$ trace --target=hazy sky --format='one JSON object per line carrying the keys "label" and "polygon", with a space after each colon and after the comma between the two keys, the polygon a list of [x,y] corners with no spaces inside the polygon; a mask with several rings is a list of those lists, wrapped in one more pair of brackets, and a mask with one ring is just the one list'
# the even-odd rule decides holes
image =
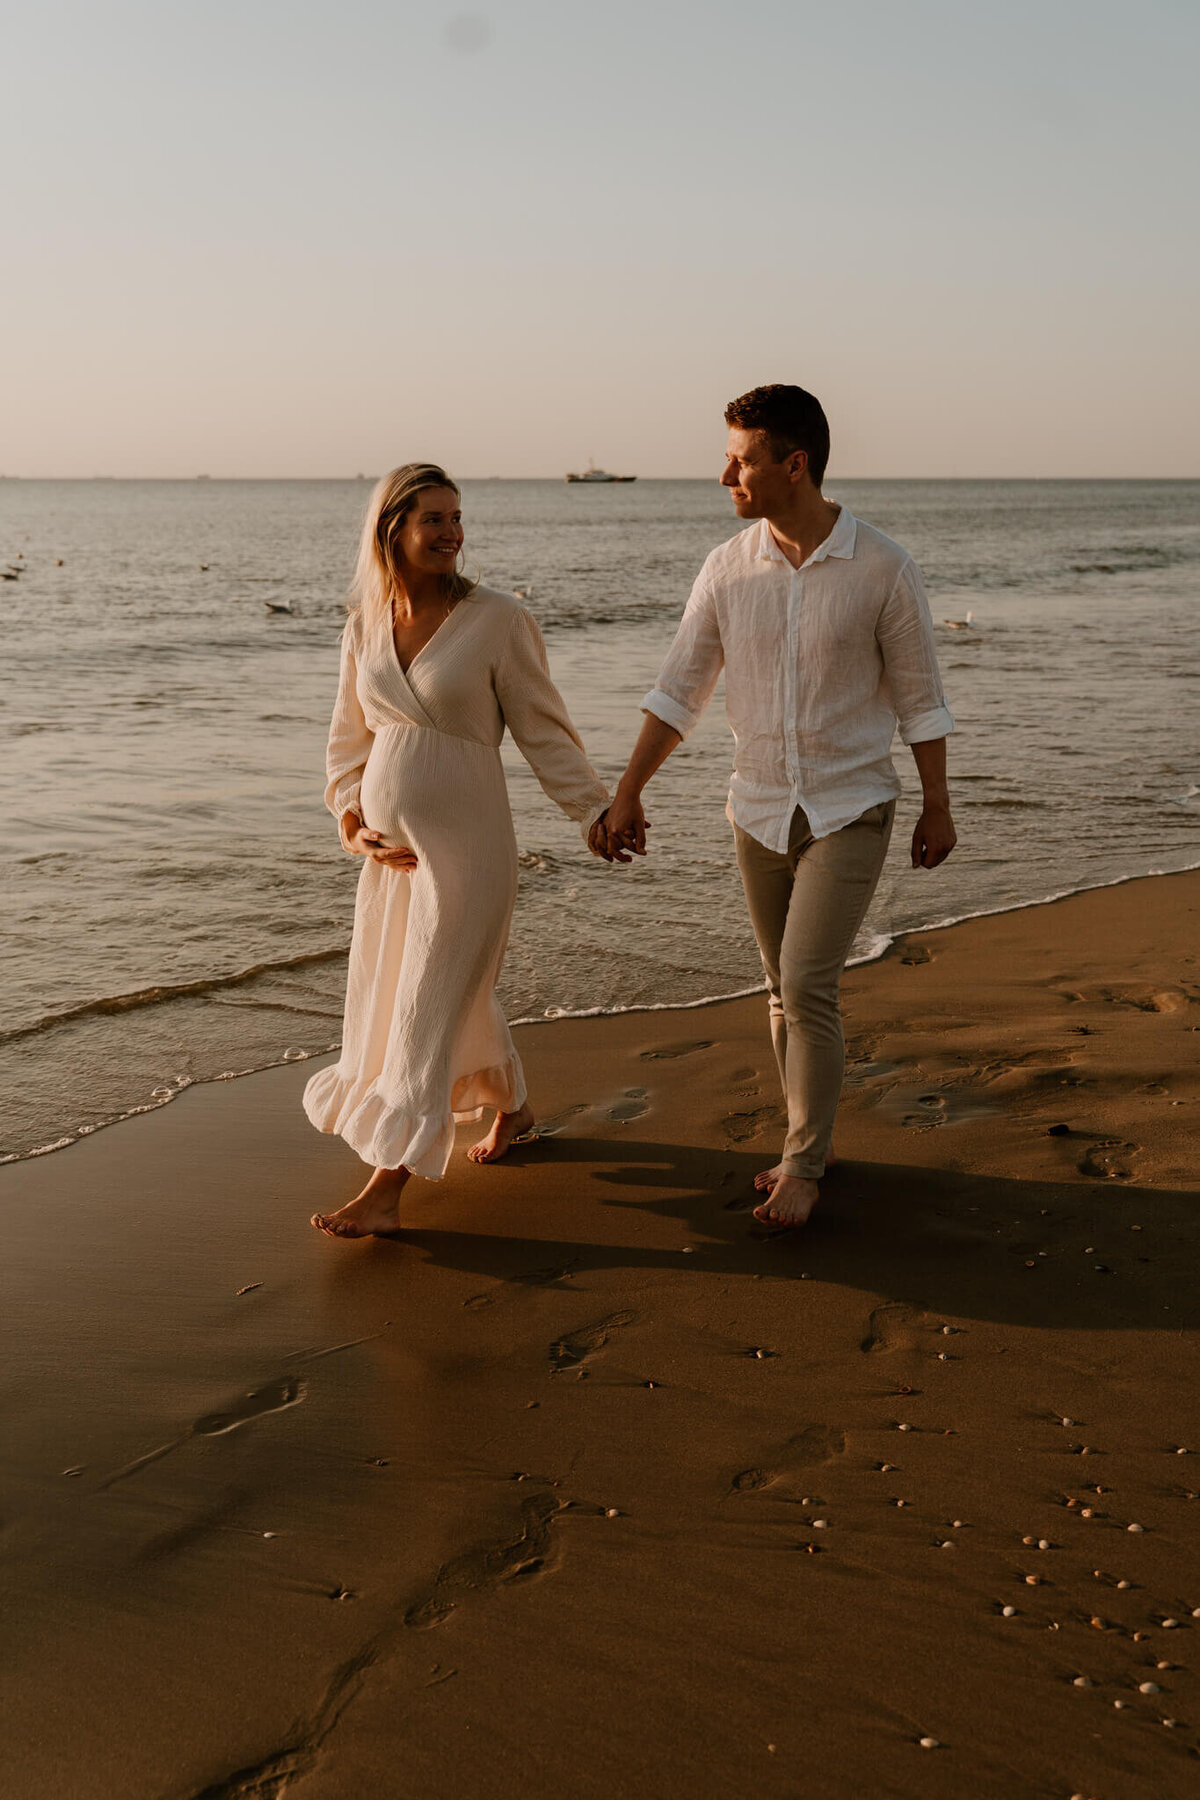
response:
{"label": "hazy sky", "polygon": [[1196,203],[1199,7],[1194,0],[865,0],[656,3],[652,0],[510,0],[488,7],[354,0],[28,0],[4,7],[0,125],[0,472],[34,475],[347,475],[415,457],[441,459],[461,475],[558,475],[587,461],[644,475],[708,475],[718,467],[728,398],[764,380],[797,381],[821,395],[833,422],[835,475],[1200,475],[1200,256]]}

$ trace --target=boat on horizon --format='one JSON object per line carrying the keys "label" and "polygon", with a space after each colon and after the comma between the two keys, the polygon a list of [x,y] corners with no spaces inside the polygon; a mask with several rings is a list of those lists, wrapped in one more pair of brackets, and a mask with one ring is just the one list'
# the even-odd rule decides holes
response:
{"label": "boat on horizon", "polygon": [[618,475],[597,468],[590,460],[587,469],[582,473],[567,473],[564,480],[568,483],[604,483],[631,482],[637,479],[637,475]]}

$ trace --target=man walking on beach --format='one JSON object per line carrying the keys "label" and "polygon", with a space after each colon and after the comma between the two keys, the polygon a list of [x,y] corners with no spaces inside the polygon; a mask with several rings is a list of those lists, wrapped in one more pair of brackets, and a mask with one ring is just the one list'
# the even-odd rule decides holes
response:
{"label": "man walking on beach", "polygon": [[721,478],[740,518],[757,522],[712,552],[701,569],[656,686],[643,700],[644,724],[613,802],[588,841],[608,861],[645,853],[644,785],[700,719],[723,666],[735,757],[727,808],[749,911],[767,979],[772,1038],[787,1104],[788,1128],[782,1159],[755,1179],[765,1198],[754,1214],[765,1223],[802,1226],[814,1208],[829,1152],[845,1062],[838,993],[845,960],[874,893],[887,849],[900,785],[889,752],[896,726],[913,752],[924,800],[911,842],[912,866],[934,869],[956,844],[947,790],[945,738],[955,727],[943,695],[929,610],[918,568],[903,548],[822,496],[830,433],[820,402],[800,387],[774,384],[752,390],[727,406],[727,463]]}

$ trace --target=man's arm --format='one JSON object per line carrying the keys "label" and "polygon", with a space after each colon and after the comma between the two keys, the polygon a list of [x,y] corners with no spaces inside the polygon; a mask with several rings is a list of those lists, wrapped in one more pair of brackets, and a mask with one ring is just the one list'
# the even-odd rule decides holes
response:
{"label": "man's arm", "polygon": [[911,850],[913,868],[934,868],[943,862],[954,848],[957,840],[950,810],[946,768],[946,741],[944,737],[914,743],[910,746],[922,785],[923,807],[913,834]]}
{"label": "man's arm", "polygon": [[630,862],[629,850],[645,856],[647,826],[640,797],[645,784],[682,740],[681,734],[650,712],[645,712],[639,735],[610,807],[589,836],[589,846],[607,861]]}
{"label": "man's arm", "polygon": [[706,579],[707,562],[697,579],[656,684],[643,703],[644,717],[640,733],[610,809],[589,835],[589,848],[607,861],[630,862],[629,851],[645,856],[647,827],[640,798],[643,787],[668,756],[699,721],[711,697],[723,665],[723,651],[714,598]]}

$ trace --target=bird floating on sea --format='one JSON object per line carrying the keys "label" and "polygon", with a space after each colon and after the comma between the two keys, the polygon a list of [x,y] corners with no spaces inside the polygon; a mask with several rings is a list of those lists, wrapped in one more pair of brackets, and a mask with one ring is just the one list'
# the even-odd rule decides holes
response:
{"label": "bird floating on sea", "polygon": [[291,603],[287,601],[273,601],[267,600],[263,603],[266,610],[272,613],[293,615],[293,608]]}
{"label": "bird floating on sea", "polygon": [[974,613],[969,609],[963,619],[943,619],[944,626],[953,630],[971,629],[974,622]]}

